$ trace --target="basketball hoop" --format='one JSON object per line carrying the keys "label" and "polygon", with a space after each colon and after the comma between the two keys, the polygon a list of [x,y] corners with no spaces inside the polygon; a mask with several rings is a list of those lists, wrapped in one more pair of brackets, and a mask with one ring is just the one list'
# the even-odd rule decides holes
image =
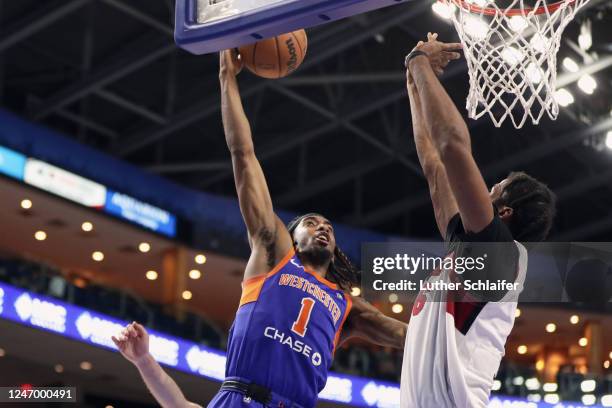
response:
{"label": "basketball hoop", "polygon": [[589,0],[565,0],[552,2],[547,0],[437,0],[446,6],[461,40],[469,71],[470,89],[467,101],[467,109],[470,118],[477,119],[488,113],[497,128],[509,117],[515,128],[521,128],[529,118],[537,125],[545,112],[553,120],[557,118],[559,109],[554,96],[556,91],[557,56],[563,31],[576,14]]}

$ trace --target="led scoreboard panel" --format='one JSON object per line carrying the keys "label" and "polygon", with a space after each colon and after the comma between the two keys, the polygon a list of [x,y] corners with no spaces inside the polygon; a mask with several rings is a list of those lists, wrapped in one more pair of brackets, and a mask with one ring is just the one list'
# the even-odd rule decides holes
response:
{"label": "led scoreboard panel", "polygon": [[169,237],[175,237],[177,232],[177,221],[176,216],[167,211],[122,193],[110,189],[103,185],[73,173],[34,158],[28,158],[22,154],[0,146],[0,173],[81,205],[99,210]]}

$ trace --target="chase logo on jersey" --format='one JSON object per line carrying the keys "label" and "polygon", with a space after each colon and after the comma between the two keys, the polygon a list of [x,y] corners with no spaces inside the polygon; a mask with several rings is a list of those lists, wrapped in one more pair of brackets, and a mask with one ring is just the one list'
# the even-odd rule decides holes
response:
{"label": "chase logo on jersey", "polygon": [[273,327],[269,326],[264,329],[264,336],[280,343],[281,344],[286,346],[295,352],[301,354],[308,359],[309,359],[314,366],[319,366],[323,360],[319,352],[310,353],[313,351],[312,347],[299,340],[295,339],[290,335],[283,332]]}

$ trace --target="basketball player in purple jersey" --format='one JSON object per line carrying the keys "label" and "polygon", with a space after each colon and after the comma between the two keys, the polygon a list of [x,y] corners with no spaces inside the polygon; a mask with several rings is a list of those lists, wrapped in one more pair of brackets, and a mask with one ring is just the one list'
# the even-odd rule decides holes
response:
{"label": "basketball player in purple jersey", "polygon": [[[467,248],[478,249],[480,243],[496,243],[486,248],[501,251],[495,263],[489,258],[484,272],[458,274],[451,270],[434,271],[428,281],[455,282],[465,279],[494,281],[500,279],[523,284],[527,266],[527,251],[520,242],[541,242],[550,230],[554,216],[555,198],[553,193],[542,183],[523,173],[512,173],[489,191],[472,155],[470,135],[461,115],[437,78],[450,61],[459,58],[460,44],[445,44],[437,41],[437,35],[429,33],[427,42],[420,42],[406,58],[407,74],[414,138],[419,159],[428,183],[438,229],[445,240],[449,256],[461,256]],[[414,304],[405,346],[402,370],[400,404],[402,408],[476,407],[485,408],[504,349],[505,343],[514,323],[517,294],[495,293],[479,300],[474,293],[422,291]]]}
{"label": "basketball player in purple jersey", "polygon": [[[241,68],[241,62],[232,51],[220,53],[220,74],[222,114],[226,140],[231,154],[235,181],[240,207],[247,229],[251,254],[246,267],[239,306],[229,336],[225,379],[219,392],[209,404],[209,408],[263,407],[310,408],[315,405],[319,392],[324,388],[335,350],[340,343],[351,337],[360,337],[377,344],[402,349],[405,342],[407,325],[386,316],[362,299],[352,297],[346,292],[359,283],[359,274],[336,244],[333,225],[321,214],[311,213],[298,217],[285,226],[275,214],[263,171],[255,155],[250,126],[242,106],[236,76]],[[178,387],[149,354],[147,336],[143,327],[133,322],[113,339],[124,356],[135,364],[149,389],[163,407],[193,408],[199,406],[186,400]]]}
{"label": "basketball player in purple jersey", "polygon": [[244,275],[242,298],[229,336],[226,380],[208,407],[313,407],[325,384],[334,353],[339,343],[350,337],[360,337],[380,345],[402,348],[405,340],[406,325],[383,314],[360,298],[352,298],[346,291],[359,283],[358,272],[336,244],[333,227],[330,221],[319,214],[312,213],[296,218],[287,227],[275,214],[264,174],[255,154],[250,127],[242,106],[236,76],[241,68],[241,62],[233,52],[226,51],[220,54],[220,76],[223,122],[227,144],[231,154],[235,181],[241,211],[247,228],[251,254]]}

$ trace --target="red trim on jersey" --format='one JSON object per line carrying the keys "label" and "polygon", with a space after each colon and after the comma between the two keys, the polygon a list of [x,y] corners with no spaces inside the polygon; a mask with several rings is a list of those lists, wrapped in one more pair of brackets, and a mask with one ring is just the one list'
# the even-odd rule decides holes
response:
{"label": "red trim on jersey", "polygon": [[463,293],[456,292],[448,293],[448,298],[446,302],[446,311],[453,316],[454,320],[455,328],[463,334],[466,335],[467,333],[487,302],[479,302],[472,296],[468,293],[462,291]]}

